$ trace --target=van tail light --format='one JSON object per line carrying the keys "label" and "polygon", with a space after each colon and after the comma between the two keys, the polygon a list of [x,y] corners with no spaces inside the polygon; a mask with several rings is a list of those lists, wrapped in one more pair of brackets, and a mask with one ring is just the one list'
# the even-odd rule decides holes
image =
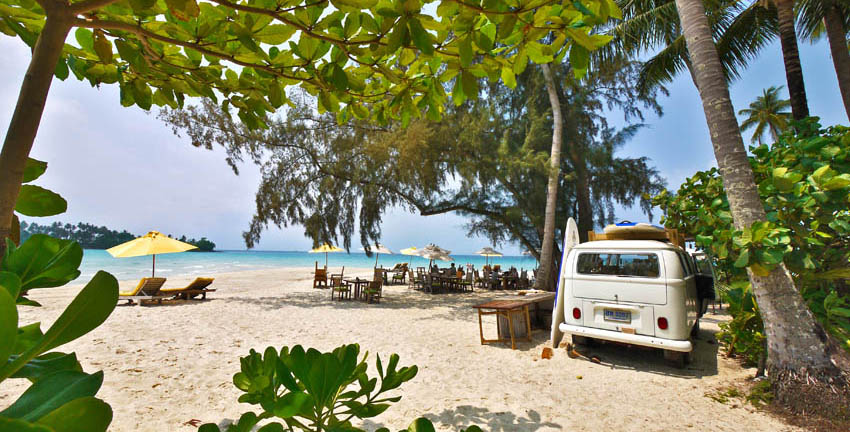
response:
{"label": "van tail light", "polygon": [[581,319],[581,312],[579,308],[573,308],[572,314],[574,319],[579,320],[577,319]]}
{"label": "van tail light", "polygon": [[664,317],[660,317],[659,319],[658,317],[657,324],[659,329],[664,330],[668,329],[668,320]]}

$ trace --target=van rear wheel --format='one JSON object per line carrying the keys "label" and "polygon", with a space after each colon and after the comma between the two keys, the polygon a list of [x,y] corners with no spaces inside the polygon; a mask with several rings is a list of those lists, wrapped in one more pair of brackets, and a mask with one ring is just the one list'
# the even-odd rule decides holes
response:
{"label": "van rear wheel", "polygon": [[679,369],[684,369],[686,365],[690,359],[690,353],[667,350],[664,350],[664,357],[666,362],[672,366]]}

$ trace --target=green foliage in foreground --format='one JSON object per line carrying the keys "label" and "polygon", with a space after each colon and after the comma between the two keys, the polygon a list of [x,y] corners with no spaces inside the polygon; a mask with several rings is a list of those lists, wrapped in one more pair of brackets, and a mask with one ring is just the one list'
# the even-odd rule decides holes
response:
{"label": "green foliage in foreground", "polygon": [[[7,240],[7,248],[0,264],[0,383],[8,379],[27,379],[33,384],[13,403],[0,412],[0,432],[49,432],[78,431],[97,432],[107,430],[112,418],[111,406],[94,397],[102,384],[103,372],[85,373],[74,353],[62,353],[55,349],[86,334],[101,324],[111,313],[117,303],[118,283],[112,275],[101,271],[96,274],[45,333],[38,322],[24,324],[19,322],[19,308],[40,306],[25,296],[30,290],[63,286],[80,275],[79,268],[83,253],[80,244],[36,233],[18,247],[11,240]],[[36,186],[24,185],[15,208],[18,212],[31,216],[49,216],[64,212],[67,203],[58,194]],[[34,180],[46,171],[46,163],[29,159],[25,176],[25,183]]]}
{"label": "green foliage in foreground", "polygon": [[[394,402],[400,400],[401,396],[389,397],[385,395],[415,377],[418,371],[416,366],[398,368],[399,356],[393,353],[385,365],[378,355],[375,365],[379,378],[370,378],[367,374],[367,353],[361,357],[359,344],[339,346],[331,352],[323,353],[311,348],[306,350],[299,345],[281,348],[280,352],[269,346],[263,354],[251,350],[249,355],[240,359],[241,371],[233,376],[233,382],[244,393],[238,401],[260,406],[262,414],[244,413],[238,421],[227,428],[226,432],[248,432],[261,421],[274,418],[284,423],[272,422],[260,427],[257,432],[277,432],[286,430],[319,431],[362,431],[352,425],[351,420],[371,418],[383,413]],[[407,430],[412,432],[435,431],[429,419],[419,418],[414,421]],[[200,427],[199,432],[220,432],[219,426],[210,423]],[[473,425],[467,432],[481,431]],[[384,427],[378,431],[389,431]]]}
{"label": "green foliage in foreground", "polygon": [[666,192],[653,198],[654,204],[660,206],[665,214],[662,221],[665,225],[695,235],[697,245],[710,252],[730,287],[726,299],[739,303],[739,308],[733,311],[734,320],[725,327],[722,339],[730,343],[729,349],[746,352],[748,357],[757,358],[761,351],[761,323],[747,283],[745,269],[763,275],[780,263],[784,263],[791,272],[801,293],[821,325],[846,348],[850,349],[850,236],[850,128],[839,126],[822,129],[815,118],[792,124],[773,146],[761,145],[749,148],[753,155],[750,159],[757,185],[767,213],[767,220],[741,230],[734,229],[721,177],[716,169],[697,173],[683,184],[675,195]]}

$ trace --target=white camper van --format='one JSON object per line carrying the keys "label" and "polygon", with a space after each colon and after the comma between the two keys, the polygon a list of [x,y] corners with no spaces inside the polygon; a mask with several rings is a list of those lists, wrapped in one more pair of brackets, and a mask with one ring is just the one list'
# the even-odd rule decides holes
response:
{"label": "white camper van", "polygon": [[591,236],[609,239],[579,243],[575,222],[570,218],[567,228],[556,302],[553,311],[552,340],[556,347],[565,334],[571,336],[574,343],[586,343],[594,339],[663,349],[666,358],[679,367],[683,367],[693,349],[691,337],[698,329],[698,321],[708,301],[708,290],[698,290],[697,269],[692,256],[681,247],[667,240],[668,234],[663,228],[650,226],[633,228],[636,224],[617,226],[605,235]]}

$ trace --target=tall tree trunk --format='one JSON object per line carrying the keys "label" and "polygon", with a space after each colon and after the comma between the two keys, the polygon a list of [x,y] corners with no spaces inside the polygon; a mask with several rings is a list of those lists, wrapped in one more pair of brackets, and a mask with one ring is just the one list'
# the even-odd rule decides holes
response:
{"label": "tall tree trunk", "polygon": [[[847,405],[850,400],[850,385],[829,357],[834,352],[796,288],[785,266],[780,265],[764,277],[748,272],[763,320],[768,342],[768,371],[777,394],[777,400],[798,412],[820,412],[828,415],[849,416]],[[676,3],[709,129],[717,163],[722,176],[736,230],[750,227],[754,222],[765,220],[765,211],[758,193],[730,98],[729,91],[703,5],[701,0],[676,0]]]}
{"label": "tall tree trunk", "polygon": [[36,136],[55,69],[61,54],[66,37],[71,27],[71,15],[65,12],[47,10],[47,21],[36,43],[31,60],[23,81],[15,109],[0,154],[0,257],[5,250],[6,245],[5,238],[12,236],[13,214],[23,177],[24,168]]}
{"label": "tall tree trunk", "polygon": [[850,120],[850,59],[841,12],[833,2],[833,5],[827,9],[824,19],[824,23],[840,91],[848,120]]}
{"label": "tall tree trunk", "polygon": [[780,39],[785,69],[787,84],[789,91],[793,119],[799,120],[809,116],[809,113],[801,63],[799,57],[797,38],[795,28],[794,0],[775,0],[777,11]]}
{"label": "tall tree trunk", "polygon": [[579,232],[580,241],[584,242],[588,240],[588,232],[593,230],[594,226],[593,215],[590,193],[590,189],[586,162],[581,153],[574,145],[570,145],[570,154],[574,164],[576,177],[575,181],[576,189],[576,198],[578,205],[578,218],[577,225]]}
{"label": "tall tree trunk", "polygon": [[557,200],[558,183],[560,172],[560,156],[562,143],[563,123],[558,93],[554,78],[549,64],[542,64],[541,66],[552,111],[553,127],[553,133],[550,160],[550,169],[547,190],[547,196],[544,221],[544,230],[541,248],[540,265],[538,272],[538,277],[535,283],[536,288],[550,291],[554,290],[552,270],[554,236],[555,232],[555,215]]}

